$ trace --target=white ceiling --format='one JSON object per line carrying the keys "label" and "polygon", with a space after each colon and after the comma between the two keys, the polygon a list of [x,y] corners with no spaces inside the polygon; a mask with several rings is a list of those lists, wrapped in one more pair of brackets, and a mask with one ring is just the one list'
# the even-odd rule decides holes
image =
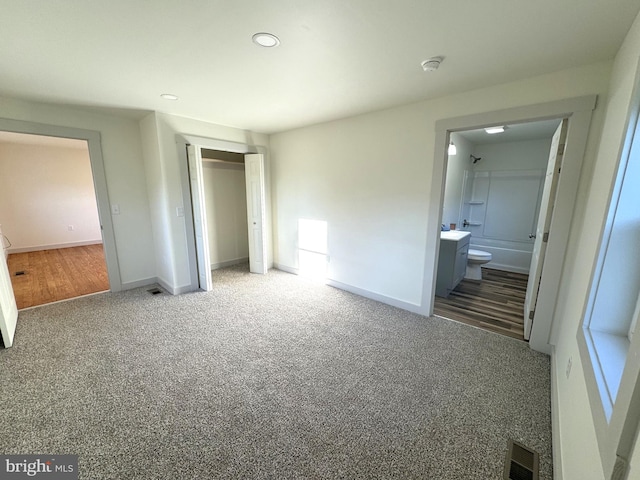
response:
{"label": "white ceiling", "polygon": [[[3,2],[0,22],[0,94],[47,102],[142,111],[156,110],[265,133],[274,132],[369,111],[468,90],[609,59],[614,56],[640,8],[639,0],[570,0],[480,0],[470,1],[430,0],[193,0],[182,1],[168,0],[31,0]],[[279,35],[282,45],[271,50],[252,44],[251,35],[264,30]],[[436,54],[446,57],[438,72],[423,73],[420,62]],[[160,93],[174,93],[181,98],[176,102],[161,100]]]}

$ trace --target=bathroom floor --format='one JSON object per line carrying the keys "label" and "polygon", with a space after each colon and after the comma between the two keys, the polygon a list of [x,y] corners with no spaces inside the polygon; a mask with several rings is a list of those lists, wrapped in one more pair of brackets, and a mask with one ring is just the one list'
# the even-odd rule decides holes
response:
{"label": "bathroom floor", "polygon": [[435,297],[434,314],[518,339],[523,340],[523,314],[528,275],[497,270],[482,267],[483,277],[482,282],[464,279],[447,298]]}

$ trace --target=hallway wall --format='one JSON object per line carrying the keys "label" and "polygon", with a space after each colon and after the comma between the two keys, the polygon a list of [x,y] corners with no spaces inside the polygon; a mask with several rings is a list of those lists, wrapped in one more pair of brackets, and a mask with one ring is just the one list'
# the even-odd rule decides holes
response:
{"label": "hallway wall", "polygon": [[4,233],[11,241],[10,253],[76,246],[102,242],[98,213],[88,150],[85,142],[78,142],[78,148],[38,145],[22,143],[0,143],[0,221]]}

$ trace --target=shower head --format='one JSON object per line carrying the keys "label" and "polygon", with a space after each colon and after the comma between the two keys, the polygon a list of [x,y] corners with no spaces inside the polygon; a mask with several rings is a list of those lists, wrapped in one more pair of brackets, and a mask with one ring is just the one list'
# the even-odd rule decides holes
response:
{"label": "shower head", "polygon": [[470,157],[473,162],[473,164],[475,164],[482,159],[480,158],[482,157],[475,157],[474,155],[470,155]]}

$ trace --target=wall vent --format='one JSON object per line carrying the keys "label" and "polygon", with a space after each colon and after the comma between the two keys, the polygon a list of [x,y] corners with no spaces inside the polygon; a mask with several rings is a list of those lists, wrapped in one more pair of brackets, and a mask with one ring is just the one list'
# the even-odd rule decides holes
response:
{"label": "wall vent", "polygon": [[530,449],[518,442],[511,439],[508,442],[508,447],[505,464],[504,476],[504,480],[538,480],[539,476],[539,457],[538,453]]}

